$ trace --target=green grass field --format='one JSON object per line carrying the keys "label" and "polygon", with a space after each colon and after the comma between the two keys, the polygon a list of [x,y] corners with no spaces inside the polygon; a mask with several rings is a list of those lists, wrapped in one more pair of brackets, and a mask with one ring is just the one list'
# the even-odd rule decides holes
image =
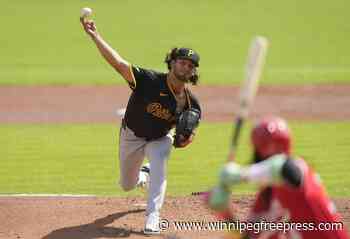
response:
{"label": "green grass field", "polygon": [[[117,159],[118,127],[113,125],[1,125],[0,130],[0,156],[0,193],[54,193],[112,195],[125,196],[130,194],[123,193],[116,185],[118,166]],[[216,183],[218,170],[225,160],[229,141],[231,125],[226,123],[216,124],[209,124],[203,123],[197,135],[197,140],[192,146],[185,150],[174,150],[169,161],[168,190],[169,195],[188,195],[192,192],[205,190]],[[333,196],[350,196],[350,179],[347,177],[350,167],[346,161],[350,156],[348,148],[350,123],[309,123],[293,122],[292,127],[295,138],[296,154],[303,156],[321,175],[329,192]],[[238,161],[244,164],[248,162],[250,157],[249,149],[248,128],[243,131],[243,136],[238,154]],[[243,186],[233,191],[238,194],[253,192],[252,187]],[[130,195],[139,194],[135,192]]]}
{"label": "green grass field", "polygon": [[[325,83],[350,84],[350,27],[348,20],[349,1],[344,0],[324,1],[311,0],[307,1],[249,0],[242,1],[220,0],[187,1],[181,0],[117,1],[113,0],[95,1],[64,0],[56,1],[33,0],[29,1],[11,0],[2,0],[0,19],[3,24],[0,40],[1,51],[0,64],[0,86],[9,85],[126,84],[104,61],[83,31],[79,22],[80,8],[87,6],[93,8],[98,29],[109,43],[130,62],[144,67],[165,71],[165,66],[162,62],[166,52],[173,46],[189,46],[197,50],[201,56],[200,71],[202,84],[239,84],[244,76],[244,67],[250,42],[255,35],[265,35],[271,42],[262,84],[320,84]],[[118,170],[117,156],[118,130],[116,126],[110,125],[67,124],[63,125],[12,125],[0,124],[0,194],[15,193],[59,193],[113,195],[126,196],[116,185]],[[295,122],[291,124],[295,132],[297,153],[303,156],[321,175],[332,196],[350,196],[350,180],[347,176],[350,167],[346,160],[350,157],[349,142],[350,122],[323,122],[315,123]],[[175,150],[169,162],[169,175],[168,192],[172,195],[188,195],[193,191],[205,190],[215,183],[218,171],[225,159],[231,131],[231,124],[213,124],[203,123],[200,128],[197,141],[187,150]],[[238,152],[240,163],[247,163],[249,155],[247,128]],[[243,186],[235,190],[238,194],[253,192],[252,187]]]}
{"label": "green grass field", "polygon": [[169,48],[176,46],[189,46],[198,50],[202,58],[200,69],[203,84],[237,84],[244,76],[243,70],[247,55],[247,49],[252,38],[257,35],[264,35],[270,39],[271,44],[263,81],[270,84],[282,84],[327,83],[331,82],[346,83],[350,81],[350,48],[348,42],[350,35],[350,27],[347,23],[350,2],[345,0],[323,1],[314,0],[304,1],[300,0],[290,1],[269,0],[263,1],[252,0],[238,1],[223,0],[215,1],[190,1],[180,0],[175,2],[166,0],[132,1],[90,1],[66,0],[56,1],[34,0],[28,1],[12,0],[1,0],[2,11],[0,21],[4,23],[1,34],[0,84],[117,84],[123,82],[102,59],[93,45],[81,29],[78,19],[81,7],[88,6],[95,10],[94,18],[100,31],[110,44],[115,48],[130,62],[149,68],[165,70],[165,66],[162,62],[165,54]]}

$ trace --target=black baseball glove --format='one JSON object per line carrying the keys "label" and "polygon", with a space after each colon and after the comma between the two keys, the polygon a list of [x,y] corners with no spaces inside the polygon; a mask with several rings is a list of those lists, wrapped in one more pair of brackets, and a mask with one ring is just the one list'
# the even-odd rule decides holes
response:
{"label": "black baseball glove", "polygon": [[178,148],[179,147],[183,147],[183,143],[187,141],[194,132],[194,130],[198,127],[200,120],[200,112],[199,110],[194,108],[190,108],[190,109],[183,111],[179,116],[177,120],[175,133],[174,140],[174,144],[173,142],[174,147]]}

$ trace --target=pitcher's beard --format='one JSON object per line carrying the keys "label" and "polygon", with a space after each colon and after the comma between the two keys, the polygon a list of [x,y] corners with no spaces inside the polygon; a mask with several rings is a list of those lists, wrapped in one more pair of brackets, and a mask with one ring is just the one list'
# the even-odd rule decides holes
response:
{"label": "pitcher's beard", "polygon": [[177,79],[182,82],[187,83],[191,82],[190,81],[190,78],[188,77],[185,76],[187,75],[180,75],[176,73],[174,73],[174,74],[176,78]]}

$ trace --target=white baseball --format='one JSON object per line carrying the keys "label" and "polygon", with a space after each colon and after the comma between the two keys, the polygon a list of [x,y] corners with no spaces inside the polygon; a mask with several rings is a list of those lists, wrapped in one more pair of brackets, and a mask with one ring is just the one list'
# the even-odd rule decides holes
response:
{"label": "white baseball", "polygon": [[87,7],[85,7],[81,9],[81,17],[84,18],[89,17],[92,13],[92,9]]}

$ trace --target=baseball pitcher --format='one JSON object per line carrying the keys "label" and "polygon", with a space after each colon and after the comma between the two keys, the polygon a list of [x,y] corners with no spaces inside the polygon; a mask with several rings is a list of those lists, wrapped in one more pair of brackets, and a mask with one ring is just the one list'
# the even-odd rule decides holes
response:
{"label": "baseball pitcher", "polygon": [[[160,234],[159,223],[160,211],[164,200],[166,189],[166,166],[172,146],[179,147],[184,147],[192,142],[195,130],[199,123],[201,116],[201,109],[198,101],[188,88],[188,84],[196,85],[199,77],[197,70],[199,66],[199,55],[191,48],[173,48],[166,56],[165,61],[169,71],[165,73],[160,73],[153,70],[148,70],[131,64],[124,59],[113,49],[106,42],[98,32],[93,21],[81,18],[81,23],[85,31],[91,38],[104,58],[126,81],[132,91],[120,129],[119,161],[120,171],[120,184],[124,191],[132,190],[137,186],[144,186],[149,184],[149,189],[144,234]],[[143,160],[146,156],[150,163],[142,167]],[[171,128],[177,128],[174,138],[170,132]]]}

